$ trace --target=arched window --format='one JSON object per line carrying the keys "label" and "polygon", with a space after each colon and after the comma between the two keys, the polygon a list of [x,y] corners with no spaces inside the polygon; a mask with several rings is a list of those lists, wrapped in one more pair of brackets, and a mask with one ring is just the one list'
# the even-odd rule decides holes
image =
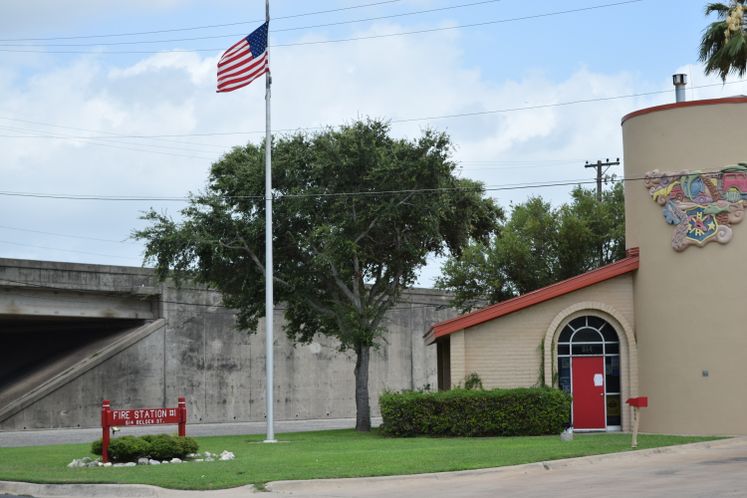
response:
{"label": "arched window", "polygon": [[616,428],[621,426],[620,348],[619,337],[613,326],[603,319],[596,316],[589,315],[576,318],[564,327],[559,336],[557,346],[558,370],[558,386],[569,394],[573,394],[572,378],[572,357],[595,356],[604,358],[604,363],[606,420],[608,428]]}

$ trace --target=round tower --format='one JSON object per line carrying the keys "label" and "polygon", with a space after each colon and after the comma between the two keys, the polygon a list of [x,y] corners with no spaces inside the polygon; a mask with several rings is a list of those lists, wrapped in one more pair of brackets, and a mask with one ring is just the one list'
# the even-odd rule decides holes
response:
{"label": "round tower", "polygon": [[742,219],[747,208],[747,163],[747,138],[747,96],[721,99],[681,102],[640,110],[624,117],[622,123],[624,143],[626,242],[628,248],[640,247],[640,265],[634,280],[635,330],[638,346],[640,395],[649,396],[649,407],[642,411],[641,431],[662,433],[747,434],[747,224]]}

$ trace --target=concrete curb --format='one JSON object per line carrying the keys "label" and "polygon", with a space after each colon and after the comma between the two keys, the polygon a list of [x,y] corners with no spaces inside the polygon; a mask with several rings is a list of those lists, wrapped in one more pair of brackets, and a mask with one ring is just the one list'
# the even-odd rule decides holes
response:
{"label": "concrete curb", "polygon": [[[617,453],[587,456],[501,467],[459,471],[390,476],[289,481],[277,481],[268,483],[267,490],[282,494],[294,494],[320,488],[328,488],[335,483],[357,482],[361,485],[398,481],[459,479],[489,474],[498,475],[525,475],[580,466],[587,466],[610,461],[627,462],[662,454],[676,454],[711,448],[717,449],[747,444],[747,435],[720,440],[702,442]],[[96,484],[40,484],[5,481],[0,481],[0,493],[30,495],[40,498],[70,498],[87,497],[136,498],[206,497],[231,497],[259,493],[252,485],[219,490],[190,491],[169,489],[148,485]]]}
{"label": "concrete curb", "polygon": [[188,490],[168,489],[150,485],[130,484],[40,484],[18,482],[0,481],[0,493],[23,495],[31,495],[38,498],[79,498],[83,497],[96,498],[147,498],[208,497],[214,498],[242,496],[259,492],[253,485],[217,490]]}

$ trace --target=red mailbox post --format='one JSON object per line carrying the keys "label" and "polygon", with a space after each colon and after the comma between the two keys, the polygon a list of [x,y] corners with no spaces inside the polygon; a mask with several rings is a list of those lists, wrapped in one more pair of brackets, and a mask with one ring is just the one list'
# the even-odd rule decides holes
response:
{"label": "red mailbox post", "polygon": [[103,401],[101,414],[102,434],[102,459],[104,463],[109,462],[108,449],[110,442],[111,427],[120,426],[142,426],[168,424],[178,424],[178,435],[182,437],[186,436],[186,428],[187,414],[185,397],[181,396],[178,400],[178,406],[174,408],[160,408],[126,409],[112,410],[108,399]]}
{"label": "red mailbox post", "polygon": [[642,408],[648,407],[648,397],[640,397],[630,398],[625,402],[633,408],[633,421],[632,448],[637,448],[637,441],[639,422],[639,409]]}

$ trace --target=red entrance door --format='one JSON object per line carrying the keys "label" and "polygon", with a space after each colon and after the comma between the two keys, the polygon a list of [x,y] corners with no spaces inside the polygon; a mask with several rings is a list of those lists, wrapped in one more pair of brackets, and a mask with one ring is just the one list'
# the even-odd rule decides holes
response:
{"label": "red entrance door", "polygon": [[573,429],[606,429],[604,386],[604,359],[600,357],[572,357],[572,364]]}

